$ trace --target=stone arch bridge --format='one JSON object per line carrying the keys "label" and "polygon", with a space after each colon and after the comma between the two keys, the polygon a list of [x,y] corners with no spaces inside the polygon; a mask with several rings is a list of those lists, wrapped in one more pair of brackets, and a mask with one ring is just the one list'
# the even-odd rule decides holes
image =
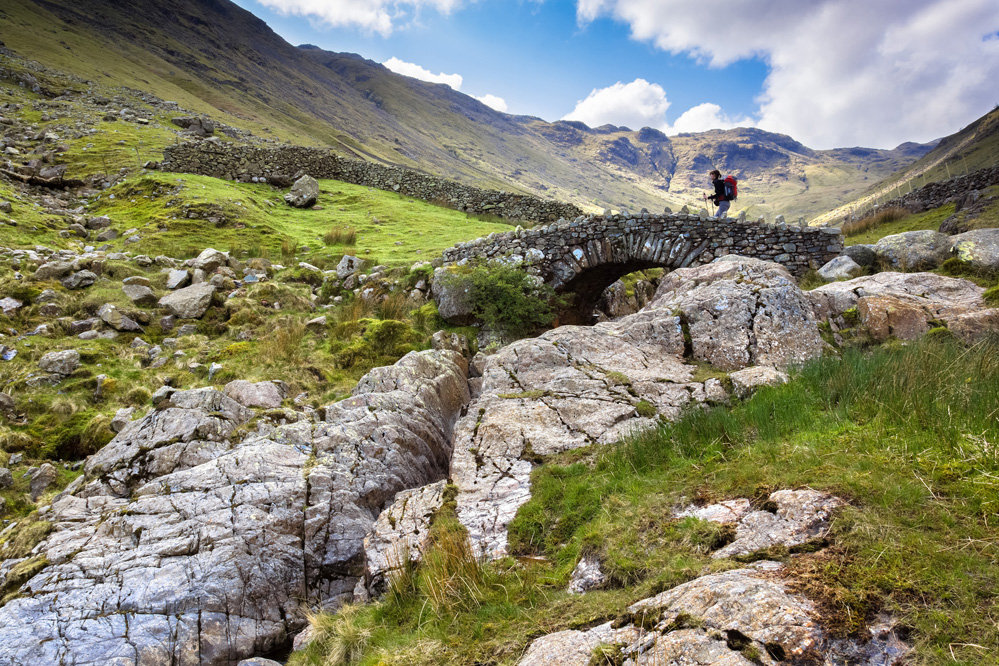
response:
{"label": "stone arch bridge", "polygon": [[707,263],[722,255],[735,254],[773,261],[784,265],[793,275],[800,277],[809,269],[819,267],[843,251],[843,239],[839,229],[792,226],[731,218],[716,220],[703,215],[682,213],[659,214],[642,213],[634,216],[622,215],[579,217],[532,229],[522,228],[456,245],[442,253],[445,266],[478,259],[514,261],[540,277],[560,294],[573,294],[571,309],[561,319],[563,323],[589,323],[592,310],[604,289],[622,276],[635,271],[658,267],[668,270]]}

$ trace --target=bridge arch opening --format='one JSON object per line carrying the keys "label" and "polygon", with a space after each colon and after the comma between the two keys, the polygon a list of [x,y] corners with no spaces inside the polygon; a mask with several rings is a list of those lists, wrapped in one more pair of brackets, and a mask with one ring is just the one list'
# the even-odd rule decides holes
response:
{"label": "bridge arch opening", "polygon": [[592,325],[598,321],[597,311],[605,291],[617,281],[629,275],[651,269],[663,269],[663,276],[670,271],[670,267],[660,263],[638,260],[617,263],[605,263],[590,268],[578,274],[562,287],[556,289],[556,293],[565,299],[567,305],[559,312],[559,325]]}

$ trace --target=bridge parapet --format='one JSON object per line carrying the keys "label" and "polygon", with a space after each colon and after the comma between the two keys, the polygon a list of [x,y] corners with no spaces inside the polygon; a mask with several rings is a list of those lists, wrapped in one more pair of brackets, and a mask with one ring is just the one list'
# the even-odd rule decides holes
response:
{"label": "bridge parapet", "polygon": [[457,264],[477,259],[522,262],[530,272],[538,275],[558,291],[591,291],[599,286],[600,291],[623,274],[652,267],[672,269],[708,263],[720,256],[734,254],[768,260],[784,265],[797,278],[812,268],[818,268],[843,250],[843,237],[838,229],[795,226],[729,218],[718,220],[695,214],[680,213],[660,214],[643,213],[639,215],[583,216],[531,229],[519,229],[459,244],[443,252],[444,265]]}

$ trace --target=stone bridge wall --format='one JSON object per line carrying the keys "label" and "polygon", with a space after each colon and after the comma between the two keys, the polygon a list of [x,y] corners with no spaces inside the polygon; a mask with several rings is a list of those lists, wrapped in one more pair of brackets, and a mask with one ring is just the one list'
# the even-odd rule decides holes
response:
{"label": "stone bridge wall", "polygon": [[443,252],[445,265],[476,259],[498,259],[509,256],[521,257],[529,268],[558,290],[569,286],[576,278],[597,267],[613,268],[613,264],[642,267],[653,266],[677,268],[708,263],[718,256],[736,254],[778,262],[799,277],[812,268],[818,268],[843,250],[843,239],[838,229],[789,226],[783,223],[772,224],[734,219],[714,220],[704,216],[683,213],[661,215],[645,214],[628,217],[619,215],[582,217],[529,230],[519,229],[456,245]]}
{"label": "stone bridge wall", "polygon": [[553,222],[561,218],[572,219],[582,214],[582,210],[573,204],[541,199],[534,196],[482,189],[408,169],[365,162],[335,155],[328,149],[300,147],[269,148],[204,141],[178,144],[166,147],[161,168],[168,171],[192,173],[247,182],[276,175],[291,176],[301,171],[318,179],[332,179],[399,193],[403,195],[437,203],[474,214],[492,214],[507,219],[544,223]]}

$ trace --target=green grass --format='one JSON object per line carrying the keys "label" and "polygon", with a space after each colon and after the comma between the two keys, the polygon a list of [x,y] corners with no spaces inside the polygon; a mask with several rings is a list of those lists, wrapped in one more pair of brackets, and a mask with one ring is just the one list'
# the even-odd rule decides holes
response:
{"label": "green grass", "polygon": [[[949,340],[928,338],[908,346],[845,351],[842,358],[823,358],[806,365],[784,386],[763,389],[736,407],[694,410],[681,419],[609,447],[592,447],[549,458],[532,474],[532,500],[522,507],[510,528],[512,553],[532,560],[502,560],[477,571],[475,589],[457,593],[450,606],[437,607],[426,585],[454,574],[458,567],[419,567],[408,575],[404,593],[392,594],[361,612],[355,621],[371,635],[361,663],[514,664],[534,637],[615,617],[628,603],[712,571],[741,566],[740,562],[710,559],[709,553],[732,538],[726,528],[694,519],[672,519],[672,508],[695,499],[708,502],[742,496],[760,502],[775,489],[810,487],[834,493],[850,503],[834,517],[829,547],[791,557],[786,550],[764,553],[787,563],[792,588],[816,601],[825,629],[838,636],[863,635],[863,625],[881,611],[891,612],[911,634],[913,664],[988,664],[999,645],[995,520],[999,497],[999,340],[968,349]],[[571,598],[562,590],[580,554],[597,554],[612,582],[611,589]],[[319,650],[295,656],[294,664],[318,664],[323,655]]]}
{"label": "green grass", "polygon": [[[384,191],[333,181],[320,181],[320,210],[292,208],[283,202],[284,191],[265,184],[245,184],[188,174],[150,174],[129,179],[104,193],[91,207],[92,214],[106,214],[114,220],[118,229],[138,228],[142,241],[126,245],[122,238],[111,243],[117,247],[154,256],[160,254],[181,258],[194,256],[207,246],[234,253],[237,257],[266,256],[276,261],[336,262],[345,252],[392,266],[408,266],[419,260],[430,260],[452,244],[511,229],[510,225],[482,221],[473,216]],[[330,236],[330,240],[343,240],[341,244],[327,247],[324,243],[331,227],[351,228],[357,235]],[[297,245],[296,255],[282,257],[282,245]],[[221,215],[227,220],[221,227],[204,219]]]}
{"label": "green grass", "polygon": [[938,230],[941,223],[948,217],[954,214],[954,204],[948,204],[938,208],[918,214],[906,214],[901,219],[881,224],[855,235],[847,236],[845,240],[847,245],[864,244],[873,244],[885,236],[918,230]]}

